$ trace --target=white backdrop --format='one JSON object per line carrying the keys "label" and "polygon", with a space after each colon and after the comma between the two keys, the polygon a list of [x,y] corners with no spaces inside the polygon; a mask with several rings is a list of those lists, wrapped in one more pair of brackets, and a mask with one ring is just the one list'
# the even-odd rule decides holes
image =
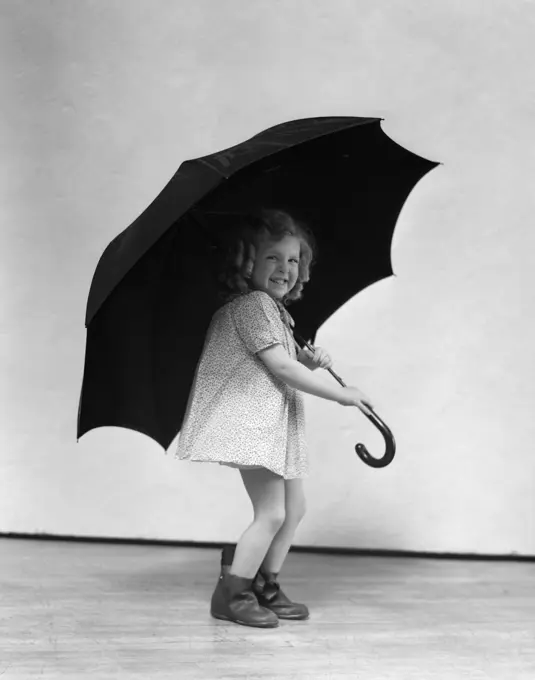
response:
{"label": "white backdrop", "polygon": [[0,75],[2,81],[0,215],[0,373],[1,379],[0,532],[15,532],[218,541],[235,541],[253,516],[237,471],[175,460],[175,441],[166,456],[158,445],[138,433],[109,427],[90,432],[76,444],[76,421],[85,349],[84,313],[91,279],[101,252],[157,195],[183,161],[225,148],[283,121],[314,116],[381,116],[385,132],[398,143],[427,158],[444,162],[417,185],[398,220],[393,246],[394,276],[373,286],[345,305],[320,331],[316,342],[332,354],[336,373],[368,393],[397,438],[396,460],[384,470],[369,469],[354,454],[354,443],[363,440],[374,454],[382,450],[381,436],[358,411],[306,395],[312,473],[306,484],[309,510],[296,536],[295,544],[451,552],[535,554],[534,361],[535,332],[534,201],[535,148],[533,144],[535,8],[531,2],[503,0],[410,1],[244,0],[76,0],[1,0]]}

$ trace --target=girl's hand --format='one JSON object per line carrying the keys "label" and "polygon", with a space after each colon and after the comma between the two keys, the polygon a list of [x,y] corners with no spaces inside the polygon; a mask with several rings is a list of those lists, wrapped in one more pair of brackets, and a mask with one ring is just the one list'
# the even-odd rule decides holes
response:
{"label": "girl's hand", "polygon": [[337,402],[345,406],[356,406],[365,414],[370,414],[370,409],[373,409],[374,407],[370,400],[362,391],[355,387],[351,386],[346,386],[343,390],[343,399]]}
{"label": "girl's hand", "polygon": [[326,351],[320,347],[315,347],[315,351],[311,352],[305,345],[300,351],[297,357],[298,361],[311,370],[319,368],[327,369],[332,367],[332,359]]}

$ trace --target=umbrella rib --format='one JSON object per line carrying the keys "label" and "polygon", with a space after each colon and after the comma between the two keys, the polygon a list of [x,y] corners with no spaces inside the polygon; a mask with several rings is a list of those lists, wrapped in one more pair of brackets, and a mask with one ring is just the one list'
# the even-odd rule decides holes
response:
{"label": "umbrella rib", "polygon": [[225,179],[229,179],[227,178],[229,177],[222,172],[216,167],[204,159],[196,159],[197,162],[205,164],[208,167],[215,172],[221,177]]}

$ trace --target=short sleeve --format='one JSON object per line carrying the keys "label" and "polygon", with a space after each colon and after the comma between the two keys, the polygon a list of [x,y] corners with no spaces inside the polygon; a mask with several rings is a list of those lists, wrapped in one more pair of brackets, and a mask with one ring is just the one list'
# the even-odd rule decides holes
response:
{"label": "short sleeve", "polygon": [[284,344],[280,331],[281,322],[279,313],[275,303],[268,294],[261,291],[254,291],[239,298],[232,311],[233,320],[238,334],[249,351],[254,354],[274,344]]}

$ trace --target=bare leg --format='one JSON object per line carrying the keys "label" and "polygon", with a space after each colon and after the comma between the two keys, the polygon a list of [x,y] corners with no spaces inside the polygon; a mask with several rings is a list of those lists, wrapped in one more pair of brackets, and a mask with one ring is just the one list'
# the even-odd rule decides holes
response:
{"label": "bare leg", "polygon": [[274,537],[284,522],[284,501],[285,491],[283,478],[265,469],[258,470],[240,470],[245,487],[253,505],[254,513],[254,520],[242,535],[237,543],[233,563],[229,571],[236,575],[249,578],[254,578]]}
{"label": "bare leg", "polygon": [[284,522],[274,537],[262,563],[265,569],[273,573],[279,573],[291,546],[295,532],[306,511],[306,501],[304,493],[303,479],[292,479],[290,480],[284,480],[285,490],[285,518]]}

